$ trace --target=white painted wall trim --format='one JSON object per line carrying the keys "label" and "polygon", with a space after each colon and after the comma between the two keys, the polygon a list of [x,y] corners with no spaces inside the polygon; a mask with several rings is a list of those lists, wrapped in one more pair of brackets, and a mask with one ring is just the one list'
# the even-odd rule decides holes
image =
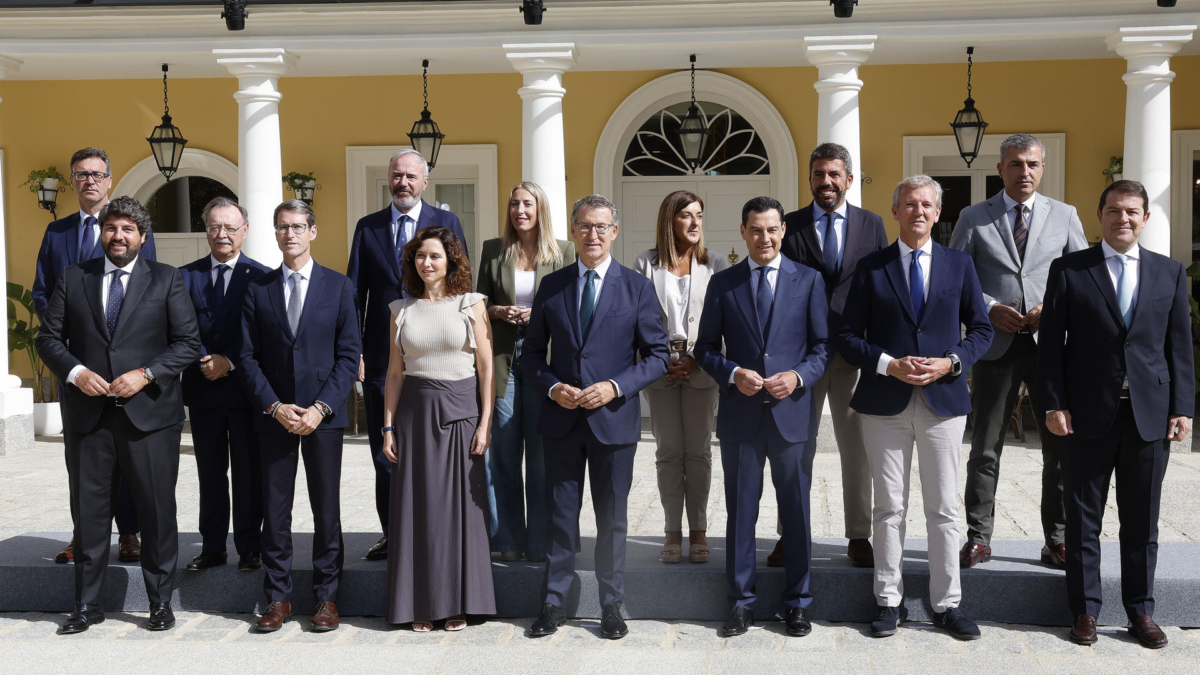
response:
{"label": "white painted wall trim", "polygon": [[[905,177],[924,173],[924,162],[927,157],[960,157],[957,145],[953,135],[939,136],[904,136],[903,163]],[[1046,165],[1038,192],[1046,196],[1061,201],[1065,201],[1065,163],[1066,133],[1032,133],[1046,146]],[[999,155],[1000,143],[1008,136],[996,135],[985,135],[979,155]],[[966,162],[960,159],[964,172],[968,169]],[[978,163],[973,163],[971,170],[979,168]],[[895,186],[887,186],[889,191]]]}
{"label": "white painted wall trim", "polygon": [[[220,182],[237,196],[239,188],[238,165],[217,154],[204,150],[185,148],[181,157],[179,169],[172,178],[195,176],[206,177]],[[128,170],[112,191],[111,197],[132,196],[144,205],[166,182],[158,168],[152,156],[147,156]]]}
{"label": "white painted wall trim", "polygon": [[1193,209],[1193,162],[1197,152],[1200,152],[1200,130],[1178,130],[1173,132],[1172,145],[1171,209],[1170,220],[1172,229],[1171,236],[1171,257],[1186,266],[1191,266],[1193,255],[1192,233]]}
{"label": "white painted wall trim", "polygon": [[[789,211],[799,207],[799,164],[792,134],[778,110],[763,94],[746,83],[727,75],[709,71],[696,71],[696,99],[728,106],[744,116],[759,134],[769,154],[772,195]],[[687,71],[680,71],[652,80],[628,96],[613,113],[600,136],[594,157],[593,176],[593,192],[607,196],[621,207],[615,188],[621,184],[622,163],[627,148],[638,128],[649,116],[670,105],[690,100],[691,77]]]}
{"label": "white painted wall trim", "polygon": [[[476,197],[476,250],[471,252],[471,259],[477,262],[482,242],[498,236],[499,222],[498,159],[497,146],[493,144],[478,144],[474,145],[446,145],[441,148],[437,165],[443,167],[467,165],[475,166],[478,171],[478,193]],[[370,183],[369,174],[372,169],[381,169],[386,172],[391,155],[398,150],[411,146],[346,146],[347,216],[347,251],[352,246],[354,231],[358,220],[372,212],[370,197],[373,187]],[[438,169],[434,168],[431,175],[436,179]]]}

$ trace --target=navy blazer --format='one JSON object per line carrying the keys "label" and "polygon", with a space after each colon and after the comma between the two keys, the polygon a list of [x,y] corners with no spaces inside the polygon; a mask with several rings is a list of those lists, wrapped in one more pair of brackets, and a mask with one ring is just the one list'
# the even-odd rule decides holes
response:
{"label": "navy blazer", "polygon": [[[578,312],[578,264],[573,264],[547,275],[541,282],[534,299],[521,353],[521,366],[538,393],[544,397],[537,432],[552,438],[563,438],[568,434],[580,415],[584,415],[596,439],[604,445],[636,444],[641,434],[639,392],[666,373],[669,357],[666,334],[652,281],[613,261],[606,273],[596,305],[587,341],[582,343]],[[564,408],[549,398],[550,389],[559,382],[581,389],[606,380],[615,380],[622,393],[604,406],[593,410]]]}
{"label": "navy blazer", "polygon": [[[980,284],[971,258],[964,253],[932,243],[930,288],[920,321],[915,318],[908,283],[900,259],[898,242],[865,257],[858,264],[847,301],[840,330],[840,351],[848,363],[861,368],[861,375],[850,407],[863,414],[890,416],[902,413],[911,399],[913,386],[890,376],[877,374],[879,357],[885,353],[894,358],[909,356],[939,358],[952,351],[959,357],[964,371],[972,366],[990,345],[994,332],[983,301]],[[937,415],[945,417],[965,415],[972,411],[966,377],[945,375],[924,388],[930,407]]]}
{"label": "navy blazer", "polygon": [[[347,274],[356,291],[356,308],[360,329],[363,336],[363,359],[367,369],[387,369],[391,345],[389,340],[391,320],[390,303],[407,295],[402,288],[402,277],[391,229],[391,204],[382,210],[361,218],[356,226],[350,251]],[[455,214],[423,202],[420,215],[414,231],[435,226],[447,227],[457,235],[469,256],[469,250],[459,219]]]}
{"label": "navy blazer", "polygon": [[[287,320],[281,267],[273,269],[248,284],[242,309],[242,346],[234,374],[243,385],[254,409],[265,412],[276,401],[310,408],[318,399],[334,410],[334,415],[322,421],[323,426],[341,429],[349,425],[349,416],[345,403],[357,378],[361,342],[355,309],[354,289],[348,278],[314,262],[296,337],[292,333]],[[278,421],[260,414],[257,418],[260,427],[278,425]]]}
{"label": "navy blazer", "polygon": [[[81,219],[78,210],[67,217],[51,222],[46,229],[37,258],[32,293],[34,307],[40,321],[44,323],[47,304],[65,267],[80,261],[79,254],[79,231]],[[147,239],[138,256],[155,262],[156,256],[152,227],[147,233]],[[103,257],[105,253],[98,239],[94,249],[81,259],[88,260]]]}
{"label": "navy blazer", "polygon": [[1051,263],[1040,325],[1038,355],[1041,412],[1066,409],[1071,415],[1074,434],[1089,438],[1103,437],[1111,428],[1116,415],[1124,379],[1128,377],[1131,403],[1139,435],[1147,442],[1165,439],[1169,415],[1195,415],[1195,380],[1187,277],[1183,264],[1140,247],[1137,299],[1130,326],[1125,327],[1100,244],[1087,249],[1065,255]]}
{"label": "navy blazer", "polygon": [[[825,284],[817,271],[798,264],[784,256],[780,263],[767,337],[764,343],[756,316],[749,259],[713,276],[709,284],[694,352],[700,366],[717,381],[721,392],[717,425],[717,437],[723,441],[753,438],[764,410],[770,411],[781,435],[789,442],[796,443],[809,439],[810,389],[823,375],[829,356],[828,309]],[[803,382],[785,399],[776,399],[764,390],[748,397],[728,381],[737,367],[755,371],[765,378],[781,372],[795,371]]]}
{"label": "navy blazer", "polygon": [[[200,356],[215,354],[223,355],[236,365],[242,342],[242,306],[248,284],[271,270],[242,253],[230,274],[228,285],[218,311],[214,313],[209,301],[209,290],[212,285],[212,258],[209,254],[179,269],[196,312],[202,345]],[[200,371],[200,363],[197,359],[182,374],[183,404],[192,408],[242,408],[251,406],[241,385],[232,374],[214,381],[207,380]]]}

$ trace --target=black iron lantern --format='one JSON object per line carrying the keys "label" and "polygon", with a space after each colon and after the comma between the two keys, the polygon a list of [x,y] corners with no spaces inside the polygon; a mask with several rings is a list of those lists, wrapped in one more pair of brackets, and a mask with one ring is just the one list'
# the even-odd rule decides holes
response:
{"label": "black iron lantern", "polygon": [[426,59],[422,62],[423,72],[424,107],[419,120],[414,123],[411,130],[408,134],[412,147],[419,152],[426,160],[430,169],[435,166],[445,135],[441,131],[436,122],[432,120],[428,105],[427,70],[430,62]]}
{"label": "black iron lantern", "polygon": [[46,178],[35,184],[30,186],[32,191],[36,192],[38,200],[39,207],[51,212],[52,216],[56,218],[56,202],[58,193],[65,191],[65,187],[61,186],[59,180],[55,178]]}
{"label": "black iron lantern", "polygon": [[967,48],[968,60],[968,95],[964,103],[964,108],[959,111],[951,124],[960,154],[969,167],[978,156],[985,131],[988,125],[983,119],[981,114],[975,107],[971,93],[972,57],[974,48],[971,46]]}
{"label": "black iron lantern", "polygon": [[167,78],[168,66],[165,62],[162,66],[164,90],[164,113],[161,124],[155,127],[150,137],[146,139],[149,143],[158,168],[168,182],[174,174],[178,170],[184,148],[187,142],[180,130],[172,124],[167,97]]}
{"label": "black iron lantern", "polygon": [[695,69],[696,55],[692,54],[690,58],[691,66],[691,103],[685,116],[680,120],[679,135],[684,153],[684,157],[694,172],[703,158],[709,135],[708,126],[696,102],[695,89]]}

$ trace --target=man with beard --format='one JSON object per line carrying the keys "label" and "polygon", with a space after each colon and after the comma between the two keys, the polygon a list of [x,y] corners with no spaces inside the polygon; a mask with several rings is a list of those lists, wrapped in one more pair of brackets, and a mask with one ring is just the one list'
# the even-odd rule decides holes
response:
{"label": "man with beard", "polygon": [[100,605],[109,554],[114,478],[120,473],[128,483],[140,517],[143,537],[141,564],[150,605],[149,630],[166,630],[176,624],[170,604],[179,552],[175,492],[184,415],[179,374],[199,356],[200,340],[196,318],[179,270],[138,256],[150,227],[149,213],[132,197],[119,197],[99,211],[100,239],[106,257],[70,266],[64,272],[51,297],[36,345],[40,356],[64,385],[64,436],[70,479],[75,544],[75,606],[60,633],[80,633],[105,619]]}
{"label": "man with beard", "polygon": [[[785,216],[786,233],[782,245],[782,254],[821,273],[829,307],[830,347],[831,357],[823,376],[813,384],[810,446],[814,446],[827,394],[829,398],[833,426],[840,457],[848,557],[856,567],[873,567],[873,550],[869,539],[872,529],[872,483],[858,415],[849,405],[859,380],[859,369],[849,364],[839,352],[837,333],[856,265],[861,258],[889,245],[881,216],[846,203],[846,193],[854,181],[852,160],[847,148],[835,143],[824,143],[816,147],[810,156],[810,187],[814,202]],[[783,566],[781,540],[768,557],[768,566]]]}
{"label": "man with beard", "polygon": [[389,207],[358,220],[349,257],[347,275],[355,286],[358,317],[362,335],[363,351],[358,370],[358,381],[362,382],[368,421],[368,433],[376,477],[376,507],[384,535],[366,554],[366,560],[386,560],[391,463],[383,453],[383,390],[390,352],[389,329],[391,318],[389,304],[405,296],[400,265],[401,251],[417,230],[437,226],[446,227],[457,235],[466,251],[470,251],[458,217],[448,211],[433,207],[421,198],[428,183],[429,167],[424,157],[416,150],[404,149],[394,153],[390,160],[388,178],[393,197]]}

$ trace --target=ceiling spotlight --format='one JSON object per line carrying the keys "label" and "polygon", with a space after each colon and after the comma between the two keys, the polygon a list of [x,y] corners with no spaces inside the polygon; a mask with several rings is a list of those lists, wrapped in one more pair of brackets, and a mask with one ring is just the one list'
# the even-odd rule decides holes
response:
{"label": "ceiling spotlight", "polygon": [[523,0],[519,10],[524,16],[524,23],[527,25],[541,25],[543,14],[545,10],[544,4],[542,0]]}
{"label": "ceiling spotlight", "polygon": [[223,0],[223,4],[224,10],[221,16],[225,21],[228,31],[237,31],[244,30],[245,26],[245,20],[248,15],[245,8],[246,0]]}
{"label": "ceiling spotlight", "polygon": [[[854,7],[858,4],[858,0],[830,0],[830,4],[834,7],[834,14],[836,18],[849,18],[853,15]],[[1158,0],[1162,2],[1165,0]]]}
{"label": "ceiling spotlight", "polygon": [[1177,0],[1157,0],[1157,6],[1161,8],[1173,8],[1177,5]]}

